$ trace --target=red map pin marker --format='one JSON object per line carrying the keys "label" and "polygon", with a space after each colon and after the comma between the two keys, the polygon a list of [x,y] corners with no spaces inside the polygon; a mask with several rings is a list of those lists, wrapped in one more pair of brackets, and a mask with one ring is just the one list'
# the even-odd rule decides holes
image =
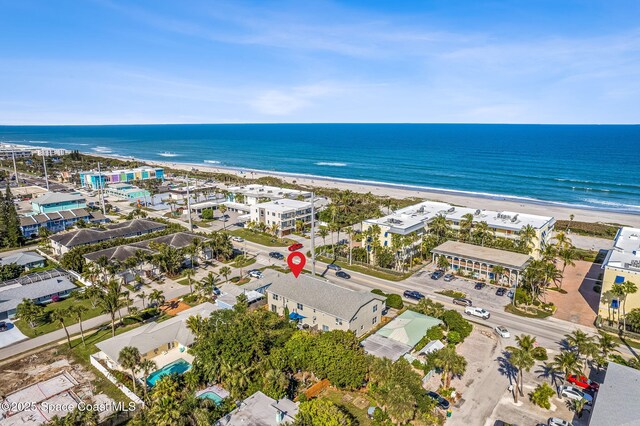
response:
{"label": "red map pin marker", "polygon": [[[291,270],[296,278],[298,277],[305,265],[306,259],[305,255],[299,252],[293,252],[287,257],[287,262]],[[295,257],[299,259],[298,263],[295,263],[294,261]]]}

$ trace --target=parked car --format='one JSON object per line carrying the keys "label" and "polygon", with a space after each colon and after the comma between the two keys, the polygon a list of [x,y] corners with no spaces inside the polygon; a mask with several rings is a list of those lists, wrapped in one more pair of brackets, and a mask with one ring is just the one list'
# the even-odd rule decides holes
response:
{"label": "parked car", "polygon": [[418,300],[424,299],[425,297],[423,294],[417,291],[413,291],[407,290],[403,293],[404,297],[411,299]]}
{"label": "parked car", "polygon": [[514,294],[513,290],[509,290],[508,294],[507,292],[507,297],[511,299],[513,299],[514,295]]}
{"label": "parked car", "polygon": [[327,269],[333,270],[336,271],[340,271],[342,269],[339,265],[331,263],[333,264],[327,264]]}
{"label": "parked car", "polygon": [[250,271],[249,271],[248,275],[251,277],[256,278],[261,278],[263,274],[262,275],[262,271],[255,269]]}
{"label": "parked car", "polygon": [[445,274],[444,277],[444,281],[447,282],[453,281],[455,278],[456,277],[452,274]]}
{"label": "parked car", "polygon": [[569,375],[567,379],[571,383],[580,388],[585,389],[591,389],[595,391],[599,391],[599,384],[590,380],[586,377],[581,375],[580,376],[574,375]]}
{"label": "parked car", "polygon": [[300,249],[304,246],[303,245],[302,243],[295,243],[288,247],[288,250],[292,252]]}
{"label": "parked car", "polygon": [[431,274],[431,279],[436,280],[442,277],[443,276],[443,272],[441,271],[436,271]]}
{"label": "parked car", "polygon": [[346,279],[350,279],[352,277],[349,274],[343,271],[337,271],[335,275],[338,277]]}
{"label": "parked car", "polygon": [[233,238],[232,236],[232,241],[239,242],[244,242],[244,239],[243,238],[238,236],[234,236]]}
{"label": "parked car", "polygon": [[553,417],[555,418],[549,418],[548,421],[547,425],[550,426],[573,426],[572,423],[562,419]]}
{"label": "parked car", "polygon": [[0,332],[7,331],[9,329],[7,323],[3,321],[0,321]]}
{"label": "parked car", "polygon": [[433,391],[429,391],[428,393],[427,391],[427,396],[437,401],[439,407],[445,410],[449,409],[450,405],[450,402],[443,397],[437,393]]}
{"label": "parked car", "polygon": [[475,286],[473,287],[477,290],[480,290],[484,288],[487,285],[481,282],[476,282]]}
{"label": "parked car", "polygon": [[274,258],[280,260],[284,259],[284,255],[278,252],[270,252],[269,255],[269,257]]}
{"label": "parked car", "polygon": [[566,397],[572,400],[576,400],[585,399],[589,403],[593,403],[593,398],[592,396],[581,391],[579,388],[571,386],[566,385],[560,387],[560,391],[559,393],[561,398]]}
{"label": "parked car", "polygon": [[506,293],[506,289],[502,287],[499,287],[496,291],[496,296],[504,296]]}
{"label": "parked car", "polygon": [[476,316],[485,319],[489,319],[490,317],[490,313],[484,309],[483,308],[475,307],[466,307],[464,311],[466,314]]}
{"label": "parked car", "polygon": [[458,305],[465,306],[472,306],[473,304],[471,300],[464,298],[455,298],[454,300],[453,298],[453,303]]}
{"label": "parked car", "polygon": [[494,330],[500,337],[505,338],[510,338],[510,333],[506,327],[502,326],[496,326],[494,329]]}
{"label": "parked car", "polygon": [[212,292],[213,290],[213,293],[217,296],[218,296],[222,293],[221,292],[219,288],[214,286]]}

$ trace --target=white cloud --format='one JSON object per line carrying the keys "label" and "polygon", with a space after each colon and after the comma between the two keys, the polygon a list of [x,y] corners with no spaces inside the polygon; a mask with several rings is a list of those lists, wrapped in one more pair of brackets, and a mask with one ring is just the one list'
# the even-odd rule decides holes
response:
{"label": "white cloud", "polygon": [[249,105],[261,114],[269,115],[282,116],[289,115],[311,105],[314,100],[342,92],[342,90],[336,86],[325,84],[313,85],[295,87],[289,90],[268,90],[261,93],[254,99],[249,102]]}

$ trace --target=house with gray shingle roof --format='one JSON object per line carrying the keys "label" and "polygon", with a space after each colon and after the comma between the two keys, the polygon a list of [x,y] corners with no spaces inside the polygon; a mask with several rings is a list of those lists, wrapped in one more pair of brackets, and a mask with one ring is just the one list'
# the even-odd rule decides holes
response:
{"label": "house with gray shingle roof", "polygon": [[267,303],[270,310],[281,315],[288,309],[290,319],[297,321],[304,326],[324,331],[335,330],[347,330],[352,331],[358,336],[366,333],[380,323],[382,311],[385,307],[385,298],[381,296],[368,292],[352,290],[302,273],[297,279],[291,274],[278,274],[266,290],[268,297]]}
{"label": "house with gray shingle roof", "polygon": [[25,299],[29,299],[39,304],[45,304],[50,302],[57,298],[64,298],[77,288],[70,280],[64,271],[53,270],[24,276],[14,280],[6,281],[0,284],[0,320],[15,317],[17,306]]}
{"label": "house with gray shingle roof", "polygon": [[14,263],[25,268],[27,270],[38,267],[45,267],[45,258],[34,252],[28,251],[30,252],[19,252],[9,256],[4,257],[0,259],[0,265],[6,265]]}

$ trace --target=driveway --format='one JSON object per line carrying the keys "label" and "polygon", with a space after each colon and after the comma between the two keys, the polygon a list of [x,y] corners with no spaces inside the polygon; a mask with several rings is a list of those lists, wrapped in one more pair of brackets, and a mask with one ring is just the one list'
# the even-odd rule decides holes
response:
{"label": "driveway", "polygon": [[5,321],[10,329],[0,333],[0,348],[5,347],[17,342],[27,339],[27,336],[21,333],[21,331],[12,323],[8,321]]}

